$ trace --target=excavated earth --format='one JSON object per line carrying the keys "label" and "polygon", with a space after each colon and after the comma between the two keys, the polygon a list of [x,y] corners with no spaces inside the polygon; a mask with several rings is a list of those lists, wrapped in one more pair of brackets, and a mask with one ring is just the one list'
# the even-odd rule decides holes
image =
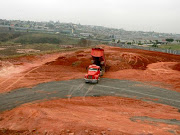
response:
{"label": "excavated earth", "polygon": [[[120,134],[145,134],[180,134],[180,116],[179,109],[166,105],[143,101],[136,99],[121,97],[99,96],[101,97],[87,97],[85,102],[81,97],[74,97],[70,100],[66,99],[60,99],[36,102],[22,105],[11,110],[2,112],[0,114],[0,134],[66,134],[70,135],[77,134],[113,134],[111,135]],[[91,62],[90,49],[83,49],[75,51],[65,52],[35,56],[26,56],[8,59],[0,61],[0,93],[6,93],[18,88],[26,87],[30,88],[38,84],[48,82],[83,78],[86,72],[86,68]],[[180,55],[176,55],[135,49],[125,49],[100,45],[105,51],[105,56],[107,61],[106,72],[104,78],[138,81],[155,86],[178,92],[180,92]]]}

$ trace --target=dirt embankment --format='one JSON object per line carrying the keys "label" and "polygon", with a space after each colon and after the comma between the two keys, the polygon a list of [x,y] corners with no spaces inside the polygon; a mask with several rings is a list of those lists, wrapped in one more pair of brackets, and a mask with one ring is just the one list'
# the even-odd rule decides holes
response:
{"label": "dirt embankment", "polygon": [[[83,50],[52,54],[45,55],[39,56],[29,56],[12,59],[5,61],[1,61],[0,68],[0,92],[6,92],[16,88],[25,87],[30,87],[37,84],[45,82],[63,80],[74,79],[79,78],[83,78],[86,72],[86,68],[91,62],[90,49],[85,49]],[[106,73],[103,77],[118,79],[122,79],[140,81],[146,82],[155,85],[162,87],[171,89],[180,92],[180,59],[180,55],[175,55],[157,52],[148,51],[135,49],[125,49],[114,47],[102,46],[105,50],[106,59],[107,64]]]}
{"label": "dirt embankment", "polygon": [[[79,55],[78,54],[82,51],[72,52],[66,52],[62,53],[50,54],[39,56],[29,56],[12,59],[9,59],[5,61],[1,61],[0,64],[0,93],[5,92],[7,92],[14,89],[24,87],[30,87],[37,84],[45,82],[53,81],[66,80],[72,79],[81,78],[83,77],[86,71],[86,65],[90,65],[90,56],[88,55],[90,51],[90,49],[84,52],[88,51],[85,55],[84,57]],[[77,68],[80,64],[81,68]],[[81,60],[86,61],[82,63]]]}
{"label": "dirt embankment", "polygon": [[108,72],[104,75],[104,77],[117,79],[124,79],[129,80],[140,81],[148,83],[162,87],[174,90],[180,92],[180,68],[179,70],[180,64],[180,55],[175,55],[157,52],[133,49],[124,49],[111,47],[108,49],[111,49],[111,53],[107,53],[106,55]]}
{"label": "dirt embankment", "polygon": [[[114,135],[117,134],[122,134],[126,135],[131,134],[160,134],[167,135],[173,133],[178,134],[180,133],[180,129],[177,123],[180,119],[180,116],[178,110],[168,106],[133,99],[116,97],[86,97],[85,99],[77,97],[70,100],[66,99],[53,100],[40,103],[25,105],[6,112],[0,114],[0,128],[9,129],[9,130],[26,133],[43,134],[57,134],[70,135],[74,133],[74,135],[83,134],[87,135],[92,134],[99,134],[97,135],[108,134]],[[155,119],[155,122],[150,119]],[[161,120],[158,119],[163,119],[163,123]],[[134,119],[138,117],[140,119]]]}

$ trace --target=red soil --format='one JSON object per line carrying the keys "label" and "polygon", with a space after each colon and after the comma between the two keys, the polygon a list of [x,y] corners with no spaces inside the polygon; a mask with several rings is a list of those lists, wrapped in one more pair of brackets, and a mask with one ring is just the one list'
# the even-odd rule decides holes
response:
{"label": "red soil", "polygon": [[[180,116],[177,109],[175,109],[169,106],[157,104],[149,102],[145,102],[138,100],[126,98],[110,97],[87,97],[85,101],[78,97],[70,100],[70,102],[65,99],[55,100],[29,105],[23,105],[10,111],[3,112],[0,116],[0,128],[4,130],[0,130],[0,134],[4,133],[17,134],[69,134],[73,133],[78,134],[114,134],[171,134],[170,131],[180,135],[179,126],[153,122],[141,121],[134,122],[129,119],[133,116],[147,116],[152,118],[173,119],[180,120]],[[66,80],[78,78],[83,78],[86,71],[86,67],[91,63],[90,49],[84,49],[84,50],[36,56],[29,56],[10,59],[0,62],[0,93],[7,92],[16,88],[25,87],[31,87],[40,83],[52,81]],[[157,52],[133,49],[126,49],[104,46],[102,46],[105,50],[107,62],[107,68],[104,77],[119,79],[126,79],[138,81],[142,81],[148,83],[180,92],[180,55],[175,55]]]}
{"label": "red soil", "polygon": [[[82,63],[76,62],[75,55],[76,57],[76,52],[66,52],[64,53],[50,54],[39,56],[32,56],[16,58],[14,59],[10,59],[6,61],[2,61],[1,63],[11,63],[7,66],[1,67],[0,74],[0,93],[10,91],[10,90],[22,87],[30,87],[40,83],[52,81],[67,80],[72,79],[81,78],[84,76],[84,72],[86,72],[86,68],[84,68],[86,64],[88,64],[91,62]],[[79,64],[82,65],[82,68],[76,68]],[[78,60],[84,59],[86,59],[82,57]],[[62,58],[65,56],[67,58]],[[91,56],[86,56],[87,57],[91,58],[89,57]]]}
{"label": "red soil", "polygon": [[140,81],[148,83],[173,90],[180,92],[180,62],[180,55],[176,55],[168,54],[157,52],[148,51],[132,49],[128,49],[114,48],[114,47],[109,49],[113,50],[117,50],[107,56],[107,64],[109,67],[108,71],[104,76],[104,77],[117,79],[125,79],[129,80]]}
{"label": "red soil", "polygon": [[[83,78],[86,72],[86,68],[91,62],[90,49],[85,49],[83,50],[52,54],[45,55],[39,56],[29,56],[11,59],[0,63],[6,63],[5,66],[1,66],[0,73],[0,93],[9,91],[16,88],[25,87],[30,87],[37,84],[45,82],[54,81],[65,80],[79,78]],[[180,92],[180,59],[180,55],[166,54],[167,53],[156,52],[134,49],[124,49],[115,47],[101,46],[105,49],[105,53],[107,61],[106,75],[105,73],[104,77],[108,78],[121,79],[125,79],[138,81],[142,81],[148,83]]]}
{"label": "red soil", "polygon": [[180,127],[176,125],[172,125],[159,122],[145,121],[138,120],[136,121],[131,121],[130,118],[134,116],[144,116],[152,118],[169,119],[173,119],[180,120],[180,116],[178,110],[172,107],[164,105],[127,98],[113,97],[86,97],[84,101],[83,98],[76,97],[71,99],[70,101],[67,99],[63,99],[47,101],[40,103],[22,105],[22,106],[6,112],[0,114],[0,128],[18,131],[27,131],[24,133],[45,134],[68,134],[73,133],[78,135],[83,134],[87,135],[96,133],[101,135],[106,134],[116,135],[125,134],[123,135],[132,134],[143,134],[145,135],[150,134],[165,135],[172,134],[168,131],[172,131],[176,134],[180,133]]}

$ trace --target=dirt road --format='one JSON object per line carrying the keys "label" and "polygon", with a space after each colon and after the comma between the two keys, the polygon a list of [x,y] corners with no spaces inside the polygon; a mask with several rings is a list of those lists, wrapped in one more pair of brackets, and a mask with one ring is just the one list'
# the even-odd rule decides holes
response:
{"label": "dirt road", "polygon": [[145,100],[146,101],[151,101],[153,102],[165,104],[173,106],[177,108],[180,108],[180,94],[177,92],[164,89],[144,84],[140,82],[130,81],[126,80],[110,79],[104,78],[98,83],[100,84],[86,84],[85,85],[84,80],[80,79],[65,81],[60,81],[44,83],[38,85],[31,88],[26,88],[18,89],[8,93],[0,94],[0,100],[1,98],[0,107],[0,111],[4,111],[10,109],[12,109],[22,104],[27,103],[33,102],[38,100],[42,100],[58,98],[68,98],[69,100],[73,97],[81,97],[85,100],[87,96],[97,97],[104,96],[114,96],[127,97]]}

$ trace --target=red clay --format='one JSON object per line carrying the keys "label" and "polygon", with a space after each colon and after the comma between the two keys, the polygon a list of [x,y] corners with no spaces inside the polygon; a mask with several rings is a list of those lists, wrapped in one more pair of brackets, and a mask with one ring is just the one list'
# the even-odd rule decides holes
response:
{"label": "red clay", "polygon": [[[78,134],[110,134],[114,135],[119,134],[169,134],[173,132],[176,134],[180,134],[179,126],[145,121],[134,122],[129,119],[133,116],[147,116],[152,118],[173,119],[180,120],[180,116],[178,110],[169,106],[127,98],[109,97],[89,97],[85,99],[85,101],[78,97],[70,100],[64,99],[48,101],[40,103],[25,105],[23,105],[10,111],[3,112],[0,116],[0,129],[5,128],[0,133],[21,134],[69,134],[73,133]],[[7,92],[19,87],[31,87],[37,84],[44,82],[83,78],[86,71],[86,67],[91,63],[90,49],[85,49],[83,50],[37,56],[29,56],[10,59],[0,62],[0,93]],[[107,68],[104,77],[110,78],[140,81],[166,88],[180,92],[180,55],[175,55],[141,50],[133,49],[125,49],[105,46],[101,46],[105,51],[107,63]]]}
{"label": "red clay", "polygon": [[[71,79],[82,78],[83,75],[84,77],[84,73],[86,70],[85,65],[90,63],[90,61],[85,63],[81,63],[81,61],[76,61],[77,59],[75,58],[76,54],[75,52],[64,52],[66,53],[61,53],[51,54],[39,56],[33,56],[23,57],[7,60],[9,61],[4,61],[1,63],[11,63],[7,66],[1,67],[0,73],[0,93],[5,92],[7,92],[14,89],[24,87],[30,87],[40,83],[52,81],[67,80]],[[87,59],[87,55],[84,59],[82,56],[79,60]],[[83,68],[77,68],[80,64]],[[64,58],[62,57],[67,56]]]}
{"label": "red clay", "polygon": [[[6,63],[4,67],[2,65],[0,68],[0,93],[9,91],[16,88],[25,87],[30,87],[37,84],[45,82],[81,78],[83,78],[86,71],[86,67],[91,64],[90,49],[85,49],[83,50],[52,54],[37,56],[29,56],[11,59],[0,63]],[[176,55],[157,52],[148,51],[135,49],[125,49],[114,47],[110,47],[101,45],[105,50],[106,57],[107,63],[106,74],[103,76],[107,78],[124,79],[139,81],[143,81],[152,85],[157,85],[160,87],[166,88],[180,92],[180,74],[179,70],[180,64],[180,55]]]}
{"label": "red clay", "polygon": [[145,121],[137,120],[139,121],[131,121],[130,118],[134,116],[144,116],[152,118],[165,119],[173,119],[180,120],[180,116],[178,110],[172,107],[164,105],[127,98],[113,97],[87,97],[84,101],[82,97],[71,98],[70,102],[68,99],[63,99],[47,101],[40,103],[22,105],[22,106],[6,112],[0,114],[1,121],[0,122],[0,128],[1,128],[19,131],[28,131],[29,133],[40,134],[66,134],[70,133],[81,134],[92,134],[94,133],[99,134],[103,134],[103,133],[112,135],[117,134],[155,134],[159,135],[161,134],[165,135],[172,134],[168,131],[172,131],[177,134],[180,133],[180,127],[176,125],[172,125],[159,122]]}

